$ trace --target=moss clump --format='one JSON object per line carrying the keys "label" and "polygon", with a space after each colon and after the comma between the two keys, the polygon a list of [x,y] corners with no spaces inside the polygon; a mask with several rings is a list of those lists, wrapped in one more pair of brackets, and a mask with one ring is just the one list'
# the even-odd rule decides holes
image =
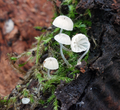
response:
{"label": "moss clump", "polygon": [[[24,72],[25,76],[22,82],[19,87],[17,85],[16,88],[18,89],[13,90],[11,94],[12,94],[12,97],[8,97],[8,98],[4,100],[0,100],[1,106],[4,104],[4,107],[7,109],[11,107],[12,108],[17,107],[21,105],[21,97],[26,97],[30,98],[30,109],[34,110],[37,106],[42,107],[49,105],[52,100],[53,108],[54,110],[58,110],[59,105],[54,93],[58,85],[63,81],[66,83],[68,83],[74,79],[75,79],[75,75],[81,71],[75,69],[76,62],[79,57],[79,54],[73,53],[74,52],[63,51],[64,54],[67,59],[72,66],[71,68],[67,68],[67,67],[61,57],[59,51],[59,44],[53,39],[54,35],[58,34],[60,30],[59,28],[51,28],[52,31],[48,31],[48,29],[44,29],[45,33],[40,36],[36,37],[35,36],[36,42],[35,44],[34,42],[33,48],[21,54],[22,55],[15,56],[8,54],[9,59],[12,66],[19,72],[23,74]],[[86,35],[88,30],[91,25],[91,21],[87,19],[91,17],[91,15],[90,10],[85,10],[87,11],[83,14],[78,14],[76,11],[76,6],[79,2],[75,0],[65,0],[61,3],[61,7],[59,7],[59,14],[58,11],[53,13],[55,13],[55,14],[54,18],[61,14],[65,14],[73,20],[74,24],[74,30],[72,31],[65,31],[65,30],[62,32],[72,37],[73,36],[77,33],[82,33]],[[51,71],[51,79],[49,79],[46,73],[46,69],[42,67],[42,63],[47,56],[51,56],[55,57],[58,61],[59,63],[59,69],[56,71]],[[27,72],[26,72],[21,68],[25,65],[30,62],[34,62],[34,66]],[[27,56],[27,59],[25,63],[19,64],[18,62],[23,56]],[[88,53],[83,60],[87,61],[89,54],[90,53]],[[35,27],[35,29],[43,30],[42,29],[42,27]],[[66,11],[67,9],[67,13],[63,13]],[[33,50],[35,54],[33,56]],[[68,7],[64,9],[63,10],[64,7]],[[14,107],[12,106],[10,105],[14,105]],[[68,48],[70,48],[69,45]]]}

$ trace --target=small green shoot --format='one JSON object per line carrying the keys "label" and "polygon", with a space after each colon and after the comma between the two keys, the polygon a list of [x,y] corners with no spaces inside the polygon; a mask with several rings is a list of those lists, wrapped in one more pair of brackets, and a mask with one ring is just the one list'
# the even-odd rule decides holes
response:
{"label": "small green shoot", "polygon": [[44,105],[45,103],[45,101],[41,99],[37,102],[39,102],[39,104]]}
{"label": "small green shoot", "polygon": [[30,102],[33,103],[34,103],[34,98],[33,94],[30,94]]}
{"label": "small green shoot", "polygon": [[17,65],[20,67],[22,67],[26,64],[28,63],[26,62],[22,64]]}
{"label": "small green shoot", "polygon": [[10,57],[11,60],[16,61],[18,59],[15,57]]}
{"label": "small green shoot", "polygon": [[57,99],[55,98],[53,103],[54,107],[54,110],[58,110],[58,106],[59,107]]}
{"label": "small green shoot", "polygon": [[92,14],[91,16],[91,12],[88,8],[85,12],[85,14],[88,14],[91,19]]}
{"label": "small green shoot", "polygon": [[39,46],[41,41],[43,37],[43,35],[39,36],[41,37],[35,37],[35,38],[38,42],[37,46],[36,59],[36,66],[38,64],[39,58],[39,50],[40,46]]}
{"label": "small green shoot", "polygon": [[22,92],[24,97],[28,97],[29,93],[29,91],[25,88]]}

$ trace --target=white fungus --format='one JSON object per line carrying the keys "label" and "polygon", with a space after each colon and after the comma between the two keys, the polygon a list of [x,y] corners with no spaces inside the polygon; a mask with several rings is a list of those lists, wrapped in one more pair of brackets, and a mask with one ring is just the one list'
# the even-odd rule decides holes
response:
{"label": "white fungus", "polygon": [[28,98],[22,98],[22,103],[24,104],[28,104],[30,101],[30,99]]}
{"label": "white fungus", "polygon": [[49,57],[45,59],[43,63],[43,66],[48,69],[48,77],[51,78],[50,74],[50,70],[55,70],[59,68],[59,65],[57,59],[56,59],[53,57]]}
{"label": "white fungus", "polygon": [[58,42],[62,44],[69,45],[71,44],[71,40],[69,36],[67,34],[61,33],[59,35],[58,33],[55,37],[54,35],[54,39]]}
{"label": "white fungus", "polygon": [[65,30],[72,31],[73,29],[73,21],[68,17],[64,15],[59,15],[61,16],[56,17],[54,21],[53,20],[53,25],[60,28]]}
{"label": "white fungus", "polygon": [[58,67],[58,63],[57,59],[56,59],[53,57],[49,57],[45,59],[43,63],[43,66],[48,69],[53,70],[58,69],[59,65]]}
{"label": "white fungus", "polygon": [[73,52],[77,52],[76,53],[85,51],[82,56],[78,59],[77,65],[81,64],[81,60],[89,50],[90,46],[90,43],[87,37],[83,34],[76,34],[72,39],[71,44],[71,48]]}
{"label": "white fungus", "polygon": [[89,44],[88,38],[83,34],[77,34],[72,38],[71,47],[72,51],[77,53],[80,52],[88,50],[86,49],[90,47],[88,46]]}
{"label": "white fungus", "polygon": [[60,53],[64,61],[67,65],[67,66],[71,66],[67,60],[66,59],[64,55],[62,50],[63,48],[63,44],[68,45],[72,44],[71,43],[71,40],[69,36],[65,34],[61,33],[57,34],[54,38],[58,43],[59,41],[60,49]]}

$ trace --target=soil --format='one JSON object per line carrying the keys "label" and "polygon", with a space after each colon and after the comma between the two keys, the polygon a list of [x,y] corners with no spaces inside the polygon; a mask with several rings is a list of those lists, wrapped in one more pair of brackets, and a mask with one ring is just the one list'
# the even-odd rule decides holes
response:
{"label": "soil", "polygon": [[[47,27],[51,26],[51,23],[53,15],[53,6],[51,2],[47,0],[0,0],[0,94],[1,96],[5,96],[9,94],[12,90],[23,75],[18,73],[15,71],[13,69],[9,63],[9,62],[7,59],[7,53],[13,54],[11,53],[18,54],[22,53],[26,50],[31,47],[31,44],[35,41],[34,37],[37,36],[38,36],[42,33],[38,31],[37,31],[32,27],[36,26]],[[11,32],[7,33],[4,27],[5,22],[10,19],[14,22],[14,28]],[[32,67],[32,64],[28,64],[24,69],[26,71]],[[23,61],[24,63],[24,58]]]}

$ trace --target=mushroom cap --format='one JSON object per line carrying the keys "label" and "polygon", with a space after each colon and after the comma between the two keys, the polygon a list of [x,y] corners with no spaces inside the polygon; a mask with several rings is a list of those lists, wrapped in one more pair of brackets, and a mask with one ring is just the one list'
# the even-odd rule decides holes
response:
{"label": "mushroom cap", "polygon": [[61,33],[57,34],[55,37],[54,35],[54,39],[58,42],[62,44],[69,45],[71,44],[71,40],[69,36],[68,35],[63,33]]}
{"label": "mushroom cap", "polygon": [[57,59],[56,59],[52,57],[49,57],[45,59],[43,63],[43,66],[48,69],[53,70],[60,68],[59,67]]}
{"label": "mushroom cap", "polygon": [[71,43],[71,47],[72,51],[78,53],[76,52],[80,52],[88,50],[90,48],[90,44],[88,38],[83,34],[76,34],[72,39]]}
{"label": "mushroom cap", "polygon": [[22,98],[22,103],[24,104],[28,104],[30,101],[30,99],[28,98]]}
{"label": "mushroom cap", "polygon": [[65,30],[72,31],[73,29],[73,21],[68,17],[64,15],[59,15],[61,16],[56,17],[54,21],[53,20],[53,25],[60,28]]}

